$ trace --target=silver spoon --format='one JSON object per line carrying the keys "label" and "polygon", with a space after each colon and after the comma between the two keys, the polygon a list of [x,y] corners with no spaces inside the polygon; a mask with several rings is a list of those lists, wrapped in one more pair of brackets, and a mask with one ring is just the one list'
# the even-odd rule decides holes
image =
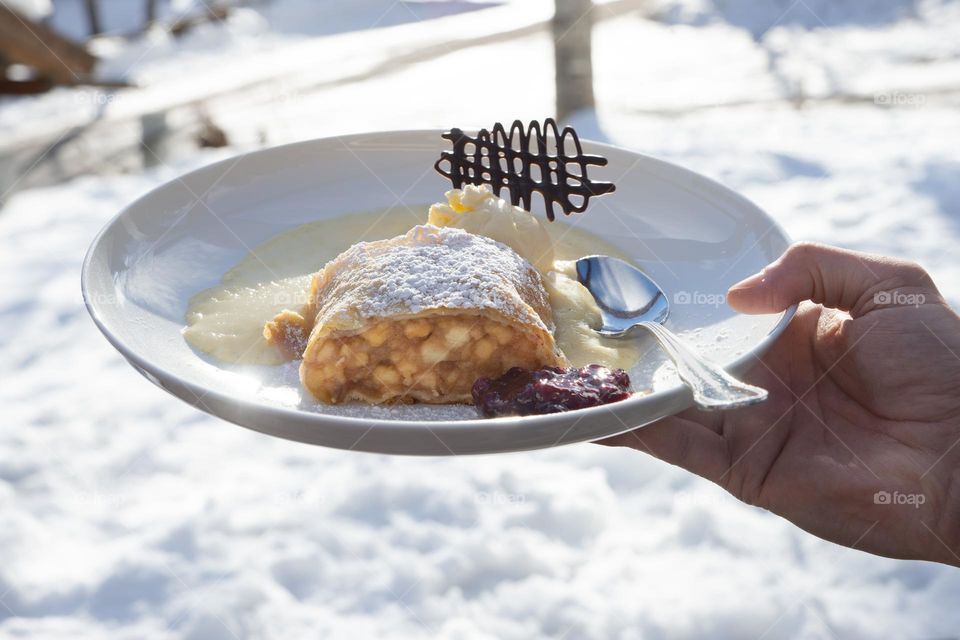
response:
{"label": "silver spoon", "polygon": [[643,327],[653,333],[675,364],[680,377],[693,392],[694,400],[701,409],[723,410],[741,407],[763,401],[768,395],[766,390],[738,380],[719,367],[700,356],[682,342],[677,336],[662,325],[669,313],[669,303],[658,285],[639,269],[619,259],[599,255],[582,258],[576,262],[578,280],[590,291],[601,311],[602,326],[598,331],[601,335],[613,338],[624,338],[633,335],[635,327]]}

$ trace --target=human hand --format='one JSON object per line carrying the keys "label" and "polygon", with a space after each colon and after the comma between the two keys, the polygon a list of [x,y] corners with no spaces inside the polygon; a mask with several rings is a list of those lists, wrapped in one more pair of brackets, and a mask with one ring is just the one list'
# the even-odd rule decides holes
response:
{"label": "human hand", "polygon": [[607,440],[603,444],[636,448],[707,478],[745,502],[765,508],[824,539],[885,556],[936,561],[960,566],[960,318],[945,302],[928,274],[919,265],[888,258],[806,243],[794,245],[776,262],[730,289],[727,302],[744,313],[773,313],[803,301],[785,332],[745,379],[770,390],[770,398],[760,405],[722,413],[688,411]]}

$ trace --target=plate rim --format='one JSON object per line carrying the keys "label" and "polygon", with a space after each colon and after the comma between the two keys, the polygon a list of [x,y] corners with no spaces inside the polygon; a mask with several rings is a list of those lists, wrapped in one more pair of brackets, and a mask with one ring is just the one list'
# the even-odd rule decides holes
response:
{"label": "plate rim", "polygon": [[[321,444],[310,439],[278,434],[276,429],[261,428],[212,409],[204,402],[208,398],[225,407],[231,405],[257,413],[264,412],[295,421],[308,421],[318,428],[346,423],[365,430],[356,444],[373,428],[388,428],[401,437],[408,431],[422,432],[425,428],[440,440],[440,433],[473,429],[482,427],[494,432],[513,430],[523,426],[547,426],[551,424],[578,423],[583,417],[605,411],[615,413],[634,413],[657,400],[672,407],[668,411],[652,412],[653,417],[641,424],[613,430],[600,437],[610,437],[640,428],[693,406],[692,395],[682,383],[647,394],[634,393],[630,398],[611,404],[545,415],[422,421],[334,415],[263,403],[194,383],[142,356],[115,334],[99,311],[99,304],[91,288],[93,264],[105,236],[136,206],[173,182],[208,171],[212,172],[241,158],[275,153],[295,147],[304,147],[335,140],[345,144],[358,139],[397,136],[439,136],[443,129],[391,129],[309,139],[239,153],[177,175],[145,192],[108,219],[90,242],[81,267],[81,288],[84,304],[94,323],[110,344],[138,371],[154,384],[204,412],[257,432],[311,444]],[[582,143],[629,154],[717,189],[764,216],[770,225],[789,245],[793,241],[780,224],[756,204],[733,189],[712,178],[668,161],[619,145],[583,138]],[[756,344],[722,368],[736,374],[749,370],[754,361],[764,354],[783,333],[796,313],[799,305],[793,304],[781,313],[776,325]],[[590,437],[559,442],[555,446],[598,439]],[[551,444],[508,449],[514,451],[547,448]],[[498,448],[455,455],[509,450]],[[355,450],[365,450],[355,445]]]}

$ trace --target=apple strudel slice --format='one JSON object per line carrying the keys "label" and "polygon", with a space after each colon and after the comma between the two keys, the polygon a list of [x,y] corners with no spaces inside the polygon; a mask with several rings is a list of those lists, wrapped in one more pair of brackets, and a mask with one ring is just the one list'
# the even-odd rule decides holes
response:
{"label": "apple strudel slice", "polygon": [[393,239],[355,244],[315,274],[306,310],[277,327],[294,327],[313,320],[300,369],[301,382],[320,401],[335,403],[356,400],[374,404],[395,402],[472,403],[471,386],[479,377],[497,377],[512,367],[537,368],[549,365],[564,365],[567,361],[554,342],[552,315],[547,294],[538,271],[506,245],[458,229],[421,225]]}

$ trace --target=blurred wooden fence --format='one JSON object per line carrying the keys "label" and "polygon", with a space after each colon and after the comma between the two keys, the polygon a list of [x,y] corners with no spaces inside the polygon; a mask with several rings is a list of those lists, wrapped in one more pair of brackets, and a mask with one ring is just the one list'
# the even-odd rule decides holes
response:
{"label": "blurred wooden fence", "polygon": [[[177,37],[203,23],[225,19],[233,8],[243,5],[253,4],[253,0],[205,0],[199,12],[162,18],[158,14],[159,0],[143,0],[142,20],[136,27],[122,33],[105,31],[100,0],[82,0],[87,24],[86,42],[73,41],[50,26],[51,20],[38,21],[19,14],[4,3],[0,3],[0,94],[19,95],[45,92],[55,86],[91,85],[116,87],[127,85],[122,78],[111,81],[93,78],[96,57],[89,53],[85,45],[91,39],[107,35],[111,37],[134,38],[153,28],[162,28]],[[18,72],[13,78],[9,72],[16,68]]]}

